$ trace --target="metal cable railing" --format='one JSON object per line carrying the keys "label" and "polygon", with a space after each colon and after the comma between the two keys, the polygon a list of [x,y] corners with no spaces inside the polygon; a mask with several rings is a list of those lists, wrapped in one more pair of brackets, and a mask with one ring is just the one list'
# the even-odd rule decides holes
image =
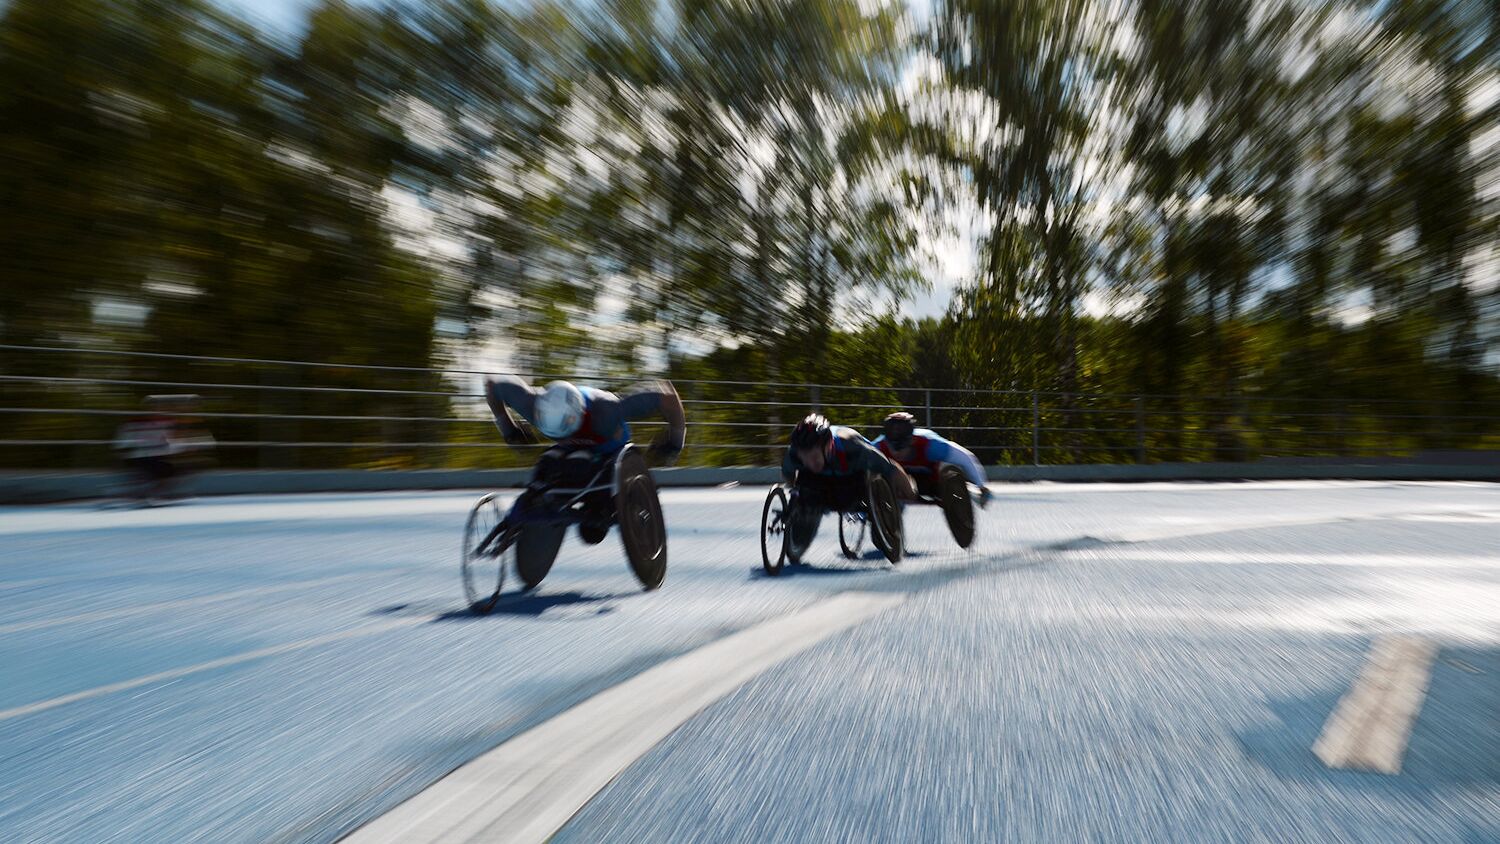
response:
{"label": "metal cable railing", "polygon": [[[1427,400],[1385,397],[1350,399],[1336,399],[1247,393],[1229,396],[1159,393],[1120,393],[960,387],[933,387],[917,385],[874,385],[707,379],[672,377],[673,383],[680,385],[740,386],[823,390],[890,391],[944,394],[1034,396],[1063,399],[1070,398],[1169,401],[1173,400],[1231,402],[1322,403],[1338,400],[1367,404],[1396,404],[1423,405]],[[0,344],[1,351],[168,360],[196,363],[230,363],[242,365],[267,365],[331,370],[400,372],[442,375],[474,375],[511,374],[530,379],[563,379],[607,383],[620,381],[619,375],[606,373],[562,372],[530,372],[510,370],[483,370],[454,367],[420,367],[176,354],[115,349]],[[1445,404],[1461,406],[1495,406],[1494,401],[1457,399],[1445,400]],[[647,380],[670,376],[662,373],[642,373],[629,380]]]}
{"label": "metal cable railing", "polygon": [[[813,408],[873,436],[884,413],[901,408],[981,455],[986,463],[1032,463],[1399,456],[1426,451],[1500,448],[1500,404],[1471,401],[1429,402],[1382,398],[1347,401],[1301,397],[1136,395],[691,379],[674,379],[688,409],[690,430],[684,464],[774,463],[792,423]],[[535,448],[515,449],[501,442],[473,377],[486,373],[463,368],[383,366],[0,344],[0,352],[34,355],[19,372],[0,354],[0,416],[0,467],[90,467],[109,463],[116,424],[140,413],[139,399],[149,390],[187,390],[199,395],[199,409],[167,414],[196,419],[215,436],[222,465],[274,467],[342,466],[415,467],[522,465]],[[643,442],[659,432],[662,422],[632,422]],[[597,373],[557,375],[605,385],[621,383]],[[56,369],[37,371],[41,361],[54,361]]]}

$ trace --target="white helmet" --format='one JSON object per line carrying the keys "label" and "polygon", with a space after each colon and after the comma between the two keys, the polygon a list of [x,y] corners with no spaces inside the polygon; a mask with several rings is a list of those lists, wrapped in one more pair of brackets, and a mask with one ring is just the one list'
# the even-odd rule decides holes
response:
{"label": "white helmet", "polygon": [[544,435],[552,439],[563,439],[575,433],[581,426],[585,409],[585,401],[582,392],[574,385],[565,381],[553,381],[547,385],[543,393],[537,397],[535,405],[536,425]]}

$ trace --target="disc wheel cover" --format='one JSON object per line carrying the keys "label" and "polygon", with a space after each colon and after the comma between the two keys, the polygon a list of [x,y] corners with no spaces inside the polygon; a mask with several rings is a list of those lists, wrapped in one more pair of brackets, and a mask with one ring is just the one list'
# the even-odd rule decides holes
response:
{"label": "disc wheel cover", "polygon": [[649,591],[658,588],[664,580],[667,564],[666,529],[655,486],[648,474],[641,473],[626,479],[621,487],[618,517],[622,541],[632,569],[644,588]]}
{"label": "disc wheel cover", "polygon": [[966,482],[961,473],[953,467],[945,467],[940,475],[939,492],[941,496],[940,501],[946,520],[955,541],[962,548],[967,549],[972,544],[975,534],[974,504],[969,495]]}

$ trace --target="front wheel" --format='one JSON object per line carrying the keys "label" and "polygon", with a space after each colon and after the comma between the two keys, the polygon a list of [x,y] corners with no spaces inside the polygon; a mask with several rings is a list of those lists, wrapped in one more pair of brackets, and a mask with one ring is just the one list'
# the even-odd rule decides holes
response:
{"label": "front wheel", "polygon": [[852,560],[857,559],[862,548],[867,528],[865,519],[856,514],[850,513],[841,513],[839,523],[839,536],[841,549],[845,558]]}
{"label": "front wheel", "polygon": [[786,493],[782,487],[776,486],[771,489],[766,498],[763,508],[761,527],[761,546],[764,572],[770,576],[777,576],[783,571],[787,555],[787,515],[788,505]]}
{"label": "front wheel", "polygon": [[493,492],[482,497],[473,507],[466,521],[461,552],[461,576],[465,596],[472,611],[481,615],[490,613],[498,602],[505,577],[506,553],[514,539],[502,526],[505,517],[500,498]]}
{"label": "front wheel", "polygon": [[901,561],[903,554],[903,534],[902,513],[889,483],[883,478],[873,474],[867,480],[867,503],[871,526],[871,540],[893,566]]}

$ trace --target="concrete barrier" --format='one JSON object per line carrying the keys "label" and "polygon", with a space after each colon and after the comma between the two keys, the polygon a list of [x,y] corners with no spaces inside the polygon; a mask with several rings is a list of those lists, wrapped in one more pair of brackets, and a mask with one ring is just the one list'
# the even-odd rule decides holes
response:
{"label": "concrete barrier", "polygon": [[[1500,464],[1477,461],[1473,463],[1347,462],[1264,462],[1246,463],[1193,463],[1003,466],[986,468],[991,481],[1123,482],[1245,480],[1427,480],[1500,481]],[[191,477],[183,490],[191,495],[282,494],[505,488],[522,484],[530,472],[524,469],[481,470],[456,469],[399,471],[347,470],[222,470]],[[0,504],[34,504],[107,497],[118,494],[123,476],[114,472],[0,472]],[[659,486],[711,486],[729,483],[768,485],[779,479],[778,467],[675,467],[654,471]]]}
{"label": "concrete barrier", "polygon": [[[183,493],[199,496],[475,489],[516,487],[529,477],[530,469],[505,469],[493,470],[455,469],[451,470],[226,470],[207,472],[189,478],[183,485]],[[112,497],[120,494],[125,478],[118,472],[74,472],[0,472],[0,504],[33,504]],[[729,482],[773,484],[780,475],[776,467],[673,467],[653,472],[659,486],[712,486]]]}
{"label": "concrete barrier", "polygon": [[995,481],[1142,482],[1155,481],[1301,480],[1403,480],[1500,481],[1500,465],[1442,463],[1386,462],[1294,462],[1265,461],[1242,463],[1085,464],[1080,465],[996,466],[986,468],[989,479]]}

